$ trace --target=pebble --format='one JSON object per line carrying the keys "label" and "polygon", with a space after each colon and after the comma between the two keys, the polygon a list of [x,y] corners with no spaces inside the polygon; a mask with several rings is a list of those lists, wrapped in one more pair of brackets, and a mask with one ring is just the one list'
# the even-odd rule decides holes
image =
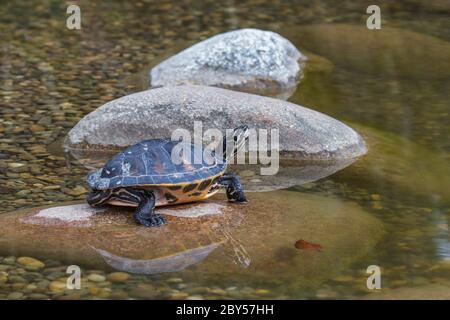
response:
{"label": "pebble", "polygon": [[189,295],[187,293],[181,292],[175,292],[177,293],[173,293],[169,298],[169,299],[174,300],[182,300],[186,299]]}
{"label": "pebble", "polygon": [[71,189],[64,189],[65,193],[74,196],[79,196],[84,194],[87,193],[87,189],[82,186],[76,186],[75,188]]}
{"label": "pebble", "polygon": [[63,292],[66,288],[67,290],[67,286],[65,282],[57,281],[51,281],[48,287],[49,288],[51,292],[56,293]]}
{"label": "pebble", "polygon": [[13,276],[9,276],[9,282],[14,283],[27,283],[26,279],[22,278],[24,277],[14,275]]}
{"label": "pebble", "polygon": [[20,292],[13,292],[9,294],[8,293],[7,299],[10,300],[19,300],[23,298],[24,296],[24,294]]}
{"label": "pebble", "polygon": [[8,273],[4,272],[5,271],[0,271],[0,284],[2,283],[6,283],[8,280]]}
{"label": "pebble", "polygon": [[28,295],[28,298],[35,300],[43,300],[48,299],[50,298],[46,295],[42,293],[32,293]]}
{"label": "pebble", "polygon": [[55,280],[59,278],[63,277],[67,274],[66,273],[58,271],[54,271],[56,272],[53,272],[47,275],[46,278],[49,280]]}
{"label": "pebble", "polygon": [[204,300],[204,297],[200,295],[191,295],[193,296],[189,296],[185,299],[188,300]]}
{"label": "pebble", "polygon": [[100,288],[93,286],[92,286],[88,288],[89,293],[94,296],[98,295],[100,291]]}
{"label": "pebble", "polygon": [[183,279],[179,278],[170,278],[165,282],[170,283],[179,283],[183,282]]}
{"label": "pebble", "polygon": [[129,296],[140,299],[155,299],[159,294],[159,293],[152,284],[141,284],[136,287],[132,288],[129,292]]}
{"label": "pebble", "polygon": [[110,294],[109,298],[113,300],[124,300],[129,298],[129,296],[127,292],[125,291],[114,291]]}
{"label": "pebble", "polygon": [[130,278],[130,276],[128,273],[120,272],[114,272],[107,275],[106,279],[112,282],[124,282]]}
{"label": "pebble", "polygon": [[42,262],[34,258],[28,257],[21,257],[17,259],[17,261],[18,263],[23,266],[35,269],[41,269],[45,267],[45,264]]}
{"label": "pebble", "polygon": [[4,258],[2,262],[4,264],[12,265],[16,262],[16,258],[12,256],[11,256]]}
{"label": "pebble", "polygon": [[371,194],[370,196],[371,200],[375,201],[379,201],[381,200],[381,196],[378,194]]}
{"label": "pebble", "polygon": [[93,273],[95,274],[91,274],[86,278],[90,281],[95,282],[102,282],[106,280],[106,277],[102,275],[98,274]]}
{"label": "pebble", "polygon": [[269,290],[265,289],[257,289],[255,292],[255,294],[260,295],[267,295],[271,293]]}
{"label": "pebble", "polygon": [[219,288],[213,288],[215,289],[210,289],[209,288],[208,293],[210,293],[218,295],[225,295],[228,293],[224,290]]}
{"label": "pebble", "polygon": [[6,271],[12,267],[9,265],[2,265],[4,264],[0,265],[0,271]]}

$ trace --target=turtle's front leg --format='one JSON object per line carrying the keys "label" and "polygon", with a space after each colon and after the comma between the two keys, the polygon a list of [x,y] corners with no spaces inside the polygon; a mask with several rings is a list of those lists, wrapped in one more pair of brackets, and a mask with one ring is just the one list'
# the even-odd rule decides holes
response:
{"label": "turtle's front leg", "polygon": [[154,212],[155,206],[155,197],[152,191],[149,191],[140,189],[136,189],[132,191],[135,195],[139,197],[139,204],[134,214],[134,217],[137,223],[147,227],[157,227],[166,223],[165,219],[160,215],[159,215]]}
{"label": "turtle's front leg", "polygon": [[229,201],[240,202],[247,202],[240,180],[238,176],[234,174],[226,174],[221,177],[220,178],[219,183],[223,185],[226,189],[226,191],[227,197]]}

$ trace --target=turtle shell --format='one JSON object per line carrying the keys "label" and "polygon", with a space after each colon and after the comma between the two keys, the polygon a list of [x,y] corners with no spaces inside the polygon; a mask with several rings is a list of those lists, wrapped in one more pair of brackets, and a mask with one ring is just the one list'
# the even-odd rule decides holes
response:
{"label": "turtle shell", "polygon": [[[203,149],[200,146],[201,153],[199,154],[194,145],[189,143],[174,141],[167,139],[155,139],[151,140],[146,140],[131,146],[114,156],[102,168],[87,175],[87,180],[88,184],[91,188],[101,190],[111,189],[120,187],[135,186],[169,185],[189,183],[194,181],[203,180],[223,173],[226,167],[225,163],[220,161],[216,158],[209,159],[209,163],[204,160],[202,156]],[[186,150],[190,150],[190,154],[183,152],[179,153],[182,157],[183,161],[179,164],[173,162],[171,157],[174,146],[178,146],[176,152],[182,149]]]}

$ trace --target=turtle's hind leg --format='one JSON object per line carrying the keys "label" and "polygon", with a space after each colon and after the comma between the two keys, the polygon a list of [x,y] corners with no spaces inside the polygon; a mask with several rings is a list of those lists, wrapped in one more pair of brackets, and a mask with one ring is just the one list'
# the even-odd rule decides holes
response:
{"label": "turtle's hind leg", "polygon": [[134,217],[137,223],[147,227],[157,227],[162,225],[166,223],[165,219],[160,215],[159,215],[154,212],[155,206],[155,197],[152,191],[150,191],[139,189],[135,189],[131,191],[134,194],[139,197],[140,201],[138,206],[134,214]]}
{"label": "turtle's hind leg", "polygon": [[240,202],[240,203],[245,202],[247,202],[242,185],[241,186],[240,180],[238,176],[234,174],[226,174],[221,177],[220,178],[219,183],[223,185],[226,189],[226,191],[227,197],[229,201]]}

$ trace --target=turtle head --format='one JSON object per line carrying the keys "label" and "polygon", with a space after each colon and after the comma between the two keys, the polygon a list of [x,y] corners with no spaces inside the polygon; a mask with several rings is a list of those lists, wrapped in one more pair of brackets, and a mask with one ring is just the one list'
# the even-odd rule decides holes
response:
{"label": "turtle head", "polygon": [[112,192],[111,189],[107,189],[108,186],[107,179],[102,178],[101,175],[102,169],[98,169],[88,174],[86,179],[87,183],[91,190],[88,194],[86,199],[89,204],[93,206],[100,205],[105,202],[110,198]]}
{"label": "turtle head", "polygon": [[106,201],[110,199],[112,193],[111,189],[104,190],[92,189],[88,194],[86,198],[87,203],[92,206],[96,206],[104,204]]}
{"label": "turtle head", "polygon": [[[223,141],[223,148],[224,160],[227,162],[231,160],[236,154],[244,145],[249,136],[249,129],[247,125],[243,125],[234,129],[231,135],[227,135]],[[231,152],[227,152],[227,150],[232,150]]]}

